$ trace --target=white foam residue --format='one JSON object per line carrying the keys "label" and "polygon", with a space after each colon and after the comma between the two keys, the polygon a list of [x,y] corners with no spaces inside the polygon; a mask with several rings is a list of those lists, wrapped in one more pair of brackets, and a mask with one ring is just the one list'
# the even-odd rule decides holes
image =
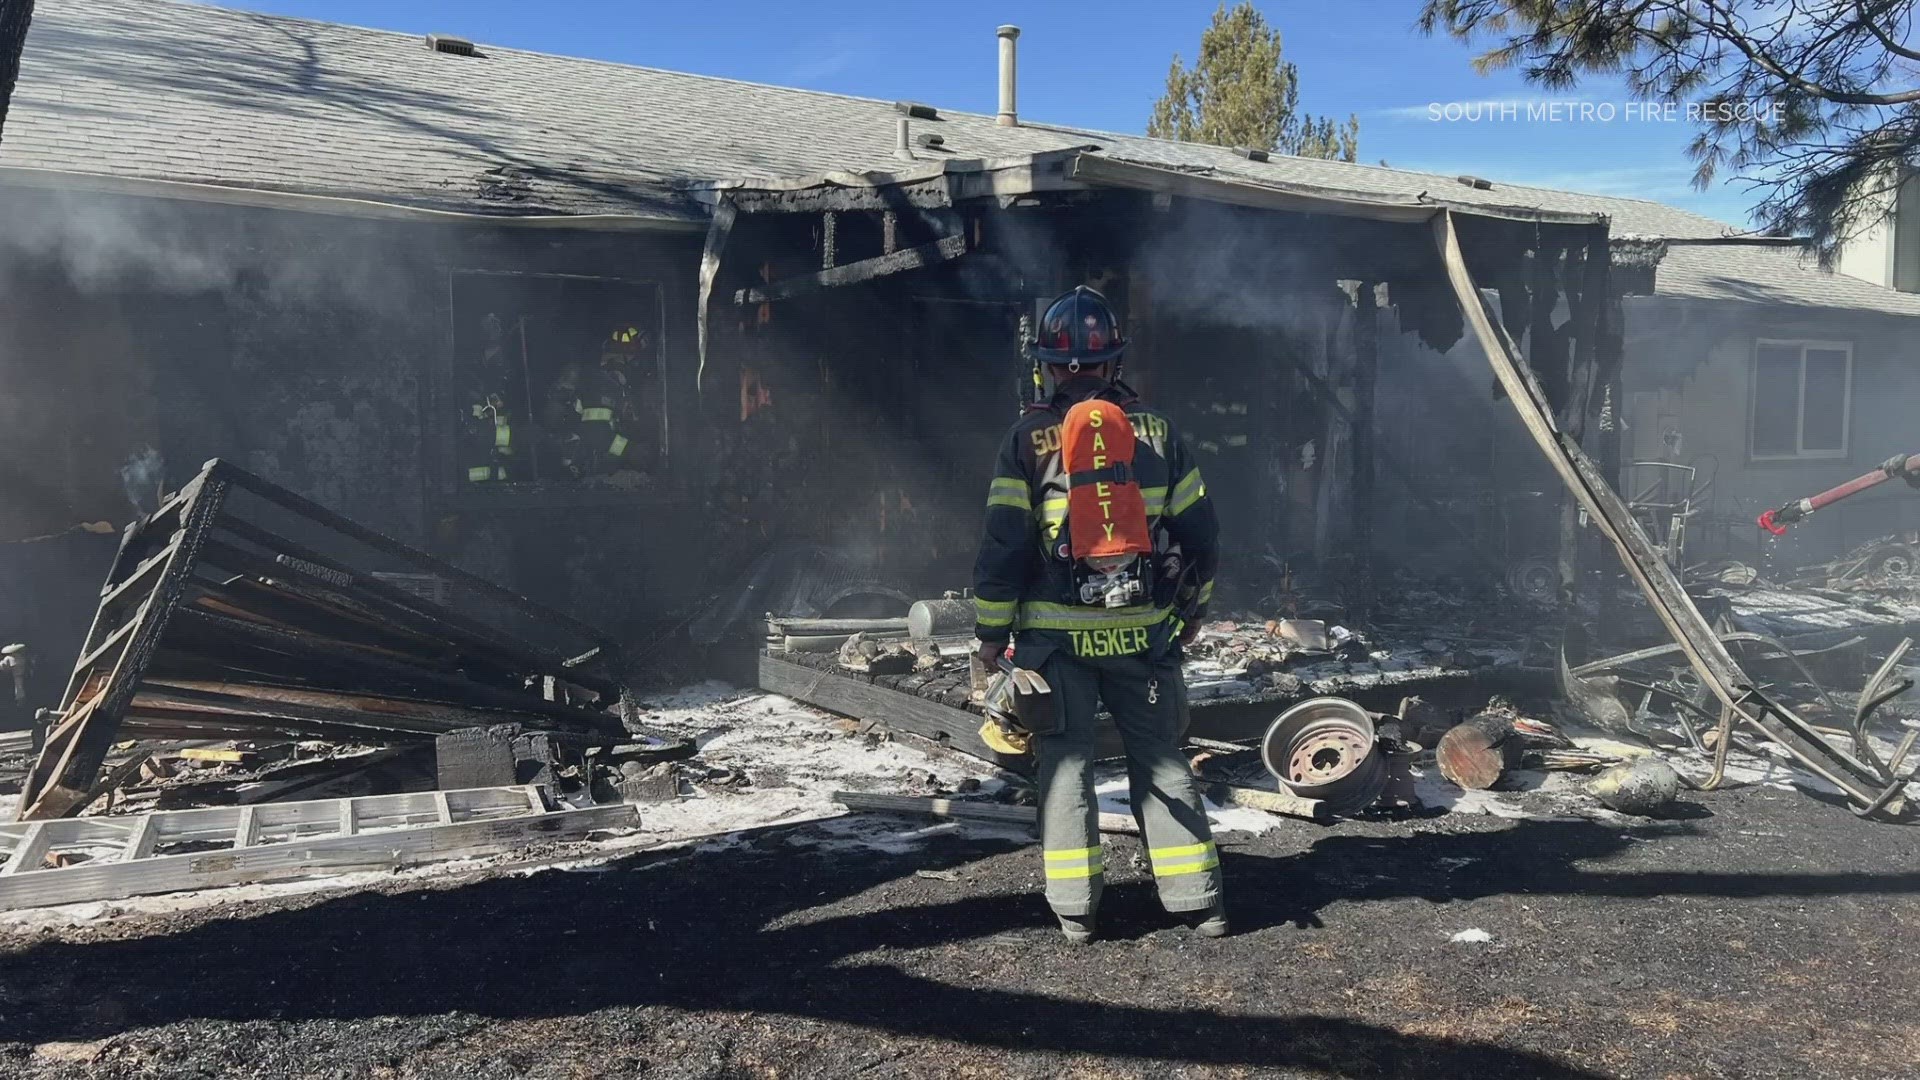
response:
{"label": "white foam residue", "polygon": [[[1215,833],[1238,832],[1257,834],[1276,828],[1281,823],[1275,815],[1256,809],[1238,806],[1224,806],[1203,798],[1211,827]],[[1128,792],[1128,782],[1124,767],[1114,764],[1098,766],[1095,789],[1099,812],[1107,814],[1132,815]]]}
{"label": "white foam residue", "polygon": [[[899,791],[936,786],[950,790],[969,777],[981,779],[983,791],[999,786],[990,767],[886,742],[870,745],[840,720],[781,697],[708,681],[642,701],[643,723],[650,728],[694,738],[701,747],[699,763],[744,774],[750,785],[740,788],[694,786],[693,793],[672,803],[642,805],[640,831],[570,848],[568,856],[513,872],[594,869],[640,850],[683,847],[691,852],[722,850],[746,843],[753,829],[835,818],[848,812],[831,798],[834,790]],[[368,871],[283,883],[246,885],[59,907],[0,912],[0,932],[73,925],[125,914],[158,914],[214,905],[321,891],[361,889],[384,882],[442,877],[498,868],[501,859],[440,863],[391,872]],[[926,823],[885,815],[861,815],[825,826],[825,843],[906,852],[935,837],[964,829],[969,835],[1005,833],[1004,827],[980,823]]]}
{"label": "white foam residue", "polygon": [[1486,943],[1491,941],[1491,935],[1483,929],[1471,928],[1453,934],[1448,941],[1452,943]]}

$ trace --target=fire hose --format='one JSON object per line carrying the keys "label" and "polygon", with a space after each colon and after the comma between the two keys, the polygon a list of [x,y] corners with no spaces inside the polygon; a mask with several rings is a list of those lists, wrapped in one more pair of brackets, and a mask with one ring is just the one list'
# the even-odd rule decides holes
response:
{"label": "fire hose", "polygon": [[1757,519],[1760,527],[1775,536],[1784,535],[1789,527],[1815,511],[1893,479],[1904,479],[1911,487],[1920,488],[1920,454],[1895,456],[1871,472],[1810,497],[1790,502],[1779,508],[1766,511]]}

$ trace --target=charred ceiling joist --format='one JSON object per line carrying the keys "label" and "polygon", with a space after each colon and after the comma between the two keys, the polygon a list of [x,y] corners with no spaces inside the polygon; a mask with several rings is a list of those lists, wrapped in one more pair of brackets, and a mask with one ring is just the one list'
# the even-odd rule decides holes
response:
{"label": "charred ceiling joist", "polygon": [[968,237],[963,233],[943,237],[935,241],[886,254],[772,282],[765,286],[736,290],[735,304],[759,303],[787,299],[828,288],[860,283],[884,276],[926,267],[958,258],[968,251]]}
{"label": "charred ceiling joist", "polygon": [[153,514],[128,528],[100,596],[93,625],[20,798],[22,820],[77,814],[100,792],[99,770],[111,746],[122,738],[313,738],[364,744],[427,742],[448,731],[511,721],[591,744],[622,738],[621,686],[605,673],[616,647],[595,629],[377,533],[245,471],[215,460]]}

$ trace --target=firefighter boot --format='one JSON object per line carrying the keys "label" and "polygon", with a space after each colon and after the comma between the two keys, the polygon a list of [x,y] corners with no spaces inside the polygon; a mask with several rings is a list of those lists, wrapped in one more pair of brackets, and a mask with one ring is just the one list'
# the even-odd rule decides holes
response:
{"label": "firefighter boot", "polygon": [[1209,938],[1221,938],[1230,934],[1230,927],[1222,902],[1217,899],[1211,907],[1194,912],[1186,913],[1185,918],[1188,924],[1201,936]]}
{"label": "firefighter boot", "polygon": [[1090,914],[1078,916],[1057,915],[1064,936],[1070,944],[1084,944],[1090,942],[1096,935],[1094,916]]}

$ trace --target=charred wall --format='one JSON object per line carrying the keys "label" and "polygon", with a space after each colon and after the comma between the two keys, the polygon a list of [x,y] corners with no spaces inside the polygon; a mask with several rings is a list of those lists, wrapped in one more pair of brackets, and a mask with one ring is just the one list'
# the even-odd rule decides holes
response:
{"label": "charred wall", "polygon": [[[210,457],[223,457],[406,542],[421,545],[582,615],[613,615],[605,563],[670,520],[661,505],[684,505],[699,488],[694,466],[652,478],[652,488],[565,492],[566,508],[531,506],[500,493],[477,499],[458,473],[466,370],[461,319],[479,317],[455,301],[461,274],[487,273],[510,296],[522,281],[531,294],[562,280],[633,282],[647,290],[674,408],[692,418],[691,298],[698,234],[550,231],[394,221],[140,198],[0,188],[0,376],[7,390],[0,398],[0,539],[8,540],[0,572],[18,593],[40,565],[78,566],[57,593],[86,608],[99,580],[91,559],[27,553],[37,543],[90,549],[98,543],[75,526],[119,528],[157,487],[175,487]],[[9,612],[60,608],[46,581],[37,581],[31,606],[4,605]],[[669,440],[695,440],[697,424],[672,431],[662,422],[662,458],[678,466],[684,454],[666,454]],[[0,627],[7,639],[63,638],[55,627]],[[535,516],[543,527],[537,544],[524,538]]]}

